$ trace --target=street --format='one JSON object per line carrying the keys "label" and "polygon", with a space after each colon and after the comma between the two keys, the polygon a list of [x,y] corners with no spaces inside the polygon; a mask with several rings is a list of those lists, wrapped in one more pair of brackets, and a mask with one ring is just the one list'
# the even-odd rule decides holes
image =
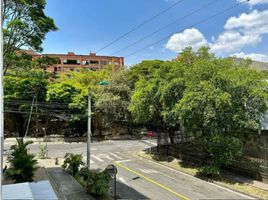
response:
{"label": "street", "polygon": [[[151,142],[139,140],[128,140],[126,141],[115,141],[93,142],[91,146],[91,157],[90,161],[92,169],[99,169],[103,170],[109,164],[113,164],[118,168],[117,181],[117,195],[123,199],[153,199],[157,200],[194,199],[250,199],[250,198],[239,193],[234,192],[230,190],[177,171],[143,158],[137,156],[135,152],[147,149],[150,145],[155,144],[155,140]],[[86,143],[74,143],[68,144],[52,143],[48,143],[48,156],[54,158],[62,158],[67,153],[82,153],[86,161]],[[30,147],[32,152],[37,154],[39,144],[32,144]],[[9,148],[7,144],[5,148]]]}

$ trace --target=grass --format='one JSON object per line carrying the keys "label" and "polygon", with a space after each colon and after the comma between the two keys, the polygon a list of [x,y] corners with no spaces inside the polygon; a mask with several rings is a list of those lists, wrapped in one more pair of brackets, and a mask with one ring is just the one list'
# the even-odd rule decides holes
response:
{"label": "grass", "polygon": [[[194,176],[198,176],[198,171],[197,167],[191,164],[187,163],[185,163],[177,159],[170,157],[152,154],[149,154],[145,152],[138,152],[137,155],[143,158],[155,161],[161,164],[171,168],[188,174]],[[268,199],[268,191],[258,188],[248,184],[241,183],[222,177],[220,177],[220,178],[216,180],[212,180],[213,182],[225,187],[234,190],[253,196],[262,199]]]}

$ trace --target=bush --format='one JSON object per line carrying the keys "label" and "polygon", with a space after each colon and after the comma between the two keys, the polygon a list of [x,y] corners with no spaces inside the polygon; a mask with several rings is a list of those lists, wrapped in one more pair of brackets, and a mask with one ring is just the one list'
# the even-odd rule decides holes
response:
{"label": "bush", "polygon": [[74,176],[75,175],[78,173],[80,166],[86,164],[83,162],[83,158],[82,154],[76,154],[70,153],[66,153],[65,157],[64,157],[65,159],[63,164],[62,167],[63,168],[69,173]]}
{"label": "bush", "polygon": [[38,155],[40,159],[44,159],[46,157],[47,147],[46,145],[40,144],[39,147],[39,155]]}
{"label": "bush", "polygon": [[11,146],[11,154],[8,158],[8,162],[10,163],[10,167],[6,172],[6,176],[15,180],[15,183],[28,182],[34,181],[33,180],[34,173],[37,169],[37,160],[33,158],[36,157],[32,154],[28,153],[27,146],[34,142],[30,141],[24,142],[23,139],[18,139],[17,137],[17,144]]}
{"label": "bush", "polygon": [[207,138],[207,141],[199,143],[199,144],[207,156],[205,159],[203,166],[199,169],[200,173],[207,176],[218,176],[220,172],[220,168],[223,166],[229,165],[233,159],[242,154],[241,146],[241,141],[237,138],[231,136],[217,135],[213,135],[215,136],[210,136],[209,141]]}
{"label": "bush", "polygon": [[82,179],[86,186],[87,191],[92,194],[100,196],[103,195],[107,194],[109,188],[109,184],[112,179],[110,175],[105,171],[101,172],[91,171],[86,168],[82,168],[78,174]]}

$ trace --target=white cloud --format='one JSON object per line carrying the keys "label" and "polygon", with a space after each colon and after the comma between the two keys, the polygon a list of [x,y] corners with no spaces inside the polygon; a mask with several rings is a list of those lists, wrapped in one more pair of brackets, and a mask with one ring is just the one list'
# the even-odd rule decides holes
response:
{"label": "white cloud", "polygon": [[233,52],[239,50],[244,47],[248,45],[252,45],[251,46],[258,44],[263,39],[259,36],[261,35],[253,34],[241,34],[240,32],[234,31],[227,31],[219,35],[219,36],[215,42],[210,45],[212,51],[217,53],[221,53],[223,52],[228,53]]}
{"label": "white cloud", "polygon": [[243,13],[238,16],[230,17],[226,22],[224,26],[224,31],[216,37],[214,36],[211,37],[211,42],[208,42],[203,34],[198,30],[194,28],[190,29],[186,29],[184,32],[175,34],[171,37],[165,47],[176,52],[180,52],[184,48],[190,46],[195,50],[202,46],[206,45],[210,46],[212,51],[220,55],[224,55],[240,51],[244,48],[250,46],[255,46],[261,42],[264,36],[264,35],[268,34],[268,10],[260,11],[254,10],[249,13]]}
{"label": "white cloud", "polygon": [[208,44],[207,41],[202,33],[198,30],[194,28],[190,29],[187,29],[185,30],[181,33],[177,33],[172,36],[171,37],[166,45],[166,48],[172,50],[176,52],[181,52],[181,50],[185,48],[190,46],[195,50],[199,49],[200,47]]}
{"label": "white cloud", "polygon": [[252,6],[259,4],[264,4],[268,3],[268,0],[250,0],[246,2],[244,1],[246,0],[237,0],[237,2],[242,3],[244,2]]}
{"label": "white cloud", "polygon": [[244,32],[248,33],[252,33],[263,34],[268,33],[268,10],[267,10],[260,12],[257,10],[253,10],[250,14],[243,13],[238,17],[232,17],[228,19],[224,27],[227,30],[231,30],[238,29]]}
{"label": "white cloud", "polygon": [[245,52],[239,52],[241,53],[236,53],[229,56],[240,58],[244,58],[243,59],[249,58],[255,61],[266,62],[268,62],[268,57],[267,55],[254,53],[248,54],[243,53]]}
{"label": "white cloud", "polygon": [[253,46],[261,42],[264,34],[268,34],[268,9],[261,12],[257,10],[253,10],[252,12],[248,13],[243,13],[237,17],[232,17],[228,19],[224,27],[225,31],[219,35],[215,42],[211,44],[212,51],[219,53],[231,53],[242,49],[247,46]]}

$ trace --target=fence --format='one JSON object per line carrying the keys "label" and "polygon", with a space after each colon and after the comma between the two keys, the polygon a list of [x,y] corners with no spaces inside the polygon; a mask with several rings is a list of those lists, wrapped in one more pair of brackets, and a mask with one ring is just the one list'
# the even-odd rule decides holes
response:
{"label": "fence", "polygon": [[[167,133],[157,133],[157,139],[158,147],[157,149],[159,153],[169,155],[180,159],[186,161],[197,164],[198,165],[203,164],[206,160],[206,156],[204,152],[202,152],[198,146],[192,142],[194,138],[192,135],[184,135],[177,131],[174,136],[173,145]],[[243,155],[238,157],[232,161],[230,165],[226,166],[226,168],[231,169],[237,172],[249,175],[254,178],[261,181],[268,182],[268,146],[253,146],[247,145],[242,148]]]}

